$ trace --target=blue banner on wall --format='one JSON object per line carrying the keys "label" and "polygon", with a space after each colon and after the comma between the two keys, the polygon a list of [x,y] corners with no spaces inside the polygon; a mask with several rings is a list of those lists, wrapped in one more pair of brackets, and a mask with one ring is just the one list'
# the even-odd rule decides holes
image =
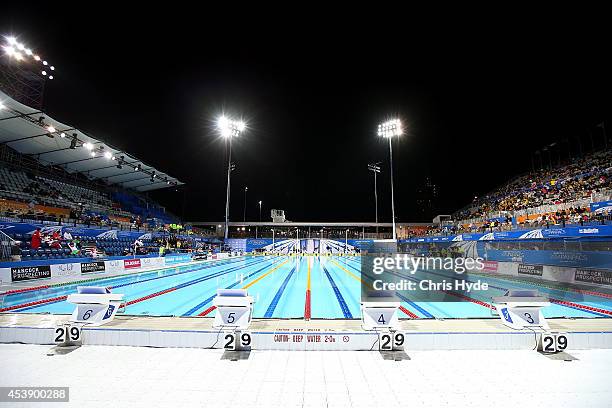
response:
{"label": "blue banner on wall", "polygon": [[590,204],[590,208],[591,212],[597,212],[595,213],[603,212],[612,211],[612,201],[605,201],[601,202],[593,203]]}
{"label": "blue banner on wall", "polygon": [[575,226],[563,228],[557,227],[528,230],[521,230],[498,232],[464,234],[444,236],[434,236],[420,237],[403,240],[399,243],[418,243],[422,242],[426,243],[455,241],[479,241],[502,240],[523,240],[546,239],[578,238],[589,237],[596,237],[600,238],[607,237],[612,237],[612,225],[594,225],[590,226]]}
{"label": "blue banner on wall", "polygon": [[168,254],[164,257],[164,261],[166,265],[188,262],[192,260],[192,258],[191,254]]}

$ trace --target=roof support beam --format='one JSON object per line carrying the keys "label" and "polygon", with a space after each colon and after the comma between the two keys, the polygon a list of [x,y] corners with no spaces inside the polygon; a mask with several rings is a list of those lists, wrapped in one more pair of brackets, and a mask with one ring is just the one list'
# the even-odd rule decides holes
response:
{"label": "roof support beam", "polygon": [[[39,134],[31,136],[24,137],[16,139],[5,141],[1,143],[3,144],[7,144],[20,141],[32,139],[40,137],[47,136],[48,137],[51,133],[47,132],[45,133]],[[56,130],[55,134],[56,133],[58,133],[75,130],[74,128],[67,128],[69,129],[60,130]]]}
{"label": "roof support beam", "polygon": [[[20,113],[20,114],[4,118],[1,118],[0,121],[10,120],[12,119],[21,118],[32,115],[44,113],[41,111],[35,111],[37,112],[27,113],[29,114],[24,113]],[[13,112],[17,112],[19,111],[15,111]]]}

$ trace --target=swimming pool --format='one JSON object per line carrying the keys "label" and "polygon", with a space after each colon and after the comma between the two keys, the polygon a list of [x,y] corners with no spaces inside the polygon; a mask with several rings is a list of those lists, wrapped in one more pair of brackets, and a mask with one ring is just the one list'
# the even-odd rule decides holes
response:
{"label": "swimming pool", "polygon": [[[215,312],[212,303],[217,288],[245,288],[254,299],[254,318],[299,318],[346,319],[360,318],[360,262],[358,257],[312,256],[291,257],[283,256],[249,256],[154,271],[93,280],[79,285],[112,287],[113,292],[125,294],[125,315],[176,316],[213,316]],[[609,297],[596,293],[579,293],[517,278],[508,279],[496,276],[479,275],[478,279],[488,282],[495,296],[501,296],[509,289],[536,289],[552,299],[563,299],[564,304],[554,303],[542,311],[546,317],[595,317],[610,316]],[[75,306],[65,301],[66,296],[76,291],[76,283],[4,295],[0,311],[8,312],[70,314]],[[400,318],[474,318],[491,317],[490,299],[470,298],[455,302],[414,302],[403,296],[400,311]]]}

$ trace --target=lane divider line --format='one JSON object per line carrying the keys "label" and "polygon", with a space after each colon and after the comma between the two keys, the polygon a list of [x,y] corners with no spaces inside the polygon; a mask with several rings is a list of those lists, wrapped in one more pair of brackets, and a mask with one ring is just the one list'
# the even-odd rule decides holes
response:
{"label": "lane divider line", "polygon": [[288,284],[296,269],[296,266],[294,266],[289,273],[277,291],[275,295],[267,309],[265,313],[264,318],[271,318],[277,305],[280,300],[282,295]]}
{"label": "lane divider line", "polygon": [[[66,299],[68,295],[63,295],[63,296],[45,299],[7,307],[0,309],[0,312],[2,312],[20,309],[26,310],[38,307],[44,304],[48,304],[62,301]],[[171,290],[166,290],[164,291],[156,292],[138,299],[122,304],[123,307],[131,304],[140,302],[169,292]],[[237,267],[233,267],[227,270],[228,271],[217,272],[206,277],[195,279],[198,280],[206,280],[203,278],[209,278],[216,277],[240,268],[241,266]],[[189,272],[192,272],[199,269],[196,268],[191,270],[183,271],[174,274],[166,275],[156,278],[161,278],[173,276]],[[135,281],[129,284],[137,284],[143,282],[150,281],[149,280]],[[250,264],[251,265],[263,261],[258,261]],[[111,289],[116,288],[115,286],[110,286]],[[123,284],[120,286],[127,286],[127,284]]]}
{"label": "lane divider line", "polygon": [[345,318],[352,319],[353,317],[348,306],[335,282],[325,266],[321,265],[327,277],[342,311]]}
{"label": "lane divider line", "polygon": [[[211,296],[205,300],[193,307],[182,315],[182,317],[186,317],[190,316],[203,307],[212,301],[216,295],[216,293]],[[244,279],[246,280],[262,271],[275,265],[277,262],[273,261],[272,264],[263,267],[247,275]],[[235,281],[233,284],[229,285],[226,289],[232,289],[240,283]],[[211,310],[206,313],[210,313]]]}
{"label": "lane divider line", "polygon": [[310,320],[311,318],[311,266],[310,259],[307,259],[307,284],[305,304],[304,311],[304,316],[305,320]]}

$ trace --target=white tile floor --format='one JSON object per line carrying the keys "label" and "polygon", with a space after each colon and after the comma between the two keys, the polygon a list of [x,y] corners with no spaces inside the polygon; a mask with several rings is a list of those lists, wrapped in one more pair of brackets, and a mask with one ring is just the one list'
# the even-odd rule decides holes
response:
{"label": "white tile floor", "polygon": [[[0,345],[0,386],[70,386],[70,404],[53,403],[49,406],[94,407],[324,407],[554,407],[612,407],[612,350],[577,351],[572,353],[579,361],[567,362],[555,361],[530,351],[445,351],[410,352],[411,361],[384,361],[378,352],[309,352],[253,351],[247,361],[220,360],[223,352],[219,350],[86,346],[66,355],[47,356],[50,346],[24,345]],[[28,404],[20,403],[18,407],[43,407],[41,403]]]}

